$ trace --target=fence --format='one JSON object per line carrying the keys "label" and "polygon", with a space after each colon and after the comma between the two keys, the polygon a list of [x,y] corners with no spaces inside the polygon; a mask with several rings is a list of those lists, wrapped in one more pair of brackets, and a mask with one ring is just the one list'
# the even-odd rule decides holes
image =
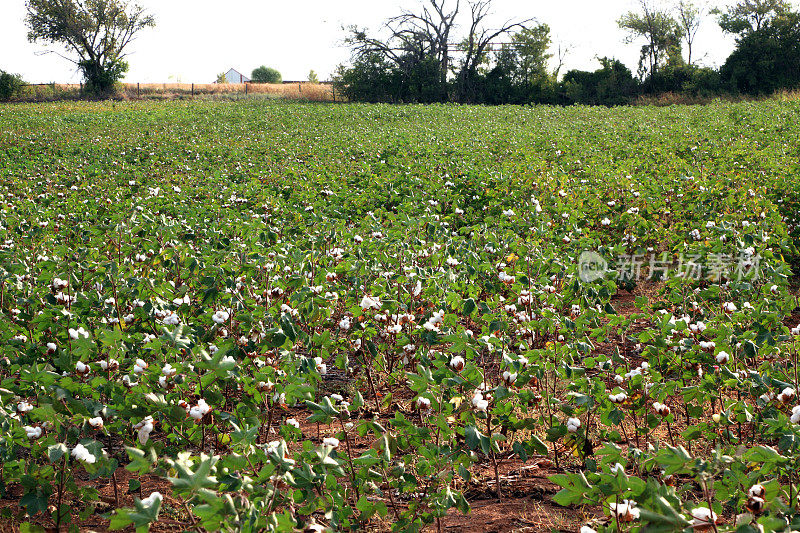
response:
{"label": "fence", "polygon": [[[235,84],[153,83],[121,83],[117,95],[131,99],[177,99],[202,96],[255,96],[259,95],[281,99],[314,101],[323,102],[329,101],[333,102],[342,101],[333,84],[329,82],[318,83],[304,82],[272,84],[245,83]],[[83,84],[66,84],[50,83],[48,84],[24,84],[22,89],[16,100],[29,101],[75,99],[85,96]]]}

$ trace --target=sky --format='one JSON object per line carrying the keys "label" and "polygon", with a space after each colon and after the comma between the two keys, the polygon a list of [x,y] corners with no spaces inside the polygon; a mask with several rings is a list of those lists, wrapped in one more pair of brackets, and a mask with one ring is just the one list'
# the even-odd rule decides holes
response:
{"label": "sky", "polygon": [[[130,82],[162,82],[211,83],[218,73],[234,68],[246,75],[262,64],[277,68],[286,80],[305,80],[313,68],[321,80],[328,80],[338,65],[350,59],[349,50],[342,45],[344,24],[378,29],[382,22],[405,7],[411,9],[419,5],[419,0],[300,0],[290,1],[259,0],[137,0],[156,17],[157,27],[143,31],[128,49],[130,68],[125,79]],[[499,25],[509,19],[533,18],[550,26],[553,42],[569,49],[562,72],[574,68],[594,71],[599,65],[595,58],[606,56],[619,58],[636,72],[641,43],[625,44],[625,33],[618,29],[616,22],[620,15],[635,7],[635,0],[494,0],[492,23]],[[0,0],[0,69],[19,74],[31,83],[76,83],[81,80],[73,64],[53,54],[41,54],[49,48],[28,43],[24,24],[25,0]],[[694,54],[702,65],[719,66],[734,48],[733,38],[722,33],[712,17],[706,17],[697,37]]]}

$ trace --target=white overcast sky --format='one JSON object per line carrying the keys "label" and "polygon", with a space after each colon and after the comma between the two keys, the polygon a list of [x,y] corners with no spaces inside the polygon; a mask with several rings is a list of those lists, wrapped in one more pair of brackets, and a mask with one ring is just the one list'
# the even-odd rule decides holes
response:
{"label": "white overcast sky", "polygon": [[[403,7],[412,8],[419,5],[418,0],[297,0],[293,1],[203,0],[139,0],[157,19],[157,28],[144,30],[130,48],[128,82],[213,82],[217,73],[234,68],[247,75],[257,66],[265,64],[281,71],[285,80],[305,80],[311,68],[326,80],[339,64],[348,60],[350,51],[340,45],[343,37],[342,25],[353,24],[375,28]],[[534,18],[550,25],[553,42],[572,46],[563,70],[574,68],[593,70],[599,67],[595,56],[614,56],[624,61],[635,74],[640,44],[624,44],[625,34],[617,28],[616,21],[620,15],[635,6],[634,0],[494,0],[492,21],[498,24],[510,18]],[[0,69],[20,74],[30,82],[78,82],[80,78],[72,64],[52,54],[40,55],[44,47],[28,43],[24,24],[25,0],[0,0]],[[698,35],[694,53],[703,65],[719,66],[733,49],[733,38],[722,34],[712,17],[707,17]]]}

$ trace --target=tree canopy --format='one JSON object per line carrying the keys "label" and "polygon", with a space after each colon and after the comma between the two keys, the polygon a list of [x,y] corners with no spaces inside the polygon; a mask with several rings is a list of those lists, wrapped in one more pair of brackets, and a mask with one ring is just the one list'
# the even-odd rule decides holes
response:
{"label": "tree canopy", "polygon": [[129,68],[125,60],[127,48],[141,30],[155,25],[155,18],[137,4],[132,4],[125,0],[26,0],[27,15],[25,21],[28,28],[28,40],[63,46],[69,55],[59,54],[77,65],[86,80],[88,89],[104,94],[112,89],[114,83],[120,79]]}
{"label": "tree canopy", "polygon": [[253,82],[260,83],[264,83],[277,84],[282,82],[282,75],[278,70],[262,65],[252,71],[251,78]]}

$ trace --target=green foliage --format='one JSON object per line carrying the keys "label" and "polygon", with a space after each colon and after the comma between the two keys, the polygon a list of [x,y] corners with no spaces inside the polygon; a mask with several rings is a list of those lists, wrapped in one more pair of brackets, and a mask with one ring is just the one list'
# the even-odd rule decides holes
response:
{"label": "green foliage", "polygon": [[563,91],[567,102],[580,104],[612,106],[629,104],[635,97],[638,91],[638,84],[630,70],[619,60],[603,58],[599,60],[603,68],[593,72],[587,72],[574,70],[566,73],[562,82]]}
{"label": "green foliage", "polygon": [[252,71],[251,80],[256,83],[263,83],[278,84],[282,82],[282,76],[278,70],[262,65]]}
{"label": "green foliage", "polygon": [[13,74],[0,70],[0,101],[8,101],[20,95],[24,82],[21,76]]}
{"label": "green foliage", "polygon": [[[400,532],[431,530],[451,512],[467,513],[473,486],[489,498],[518,491],[517,478],[498,473],[548,462],[558,504],[586,506],[603,531],[678,531],[698,525],[692,513],[710,500],[719,531],[787,530],[800,524],[796,466],[800,456],[800,421],[795,416],[800,329],[794,331],[798,301],[789,267],[798,260],[797,160],[790,143],[800,134],[800,103],[775,101],[663,108],[299,105],[191,101],[58,104],[0,106],[0,208],[0,450],[6,494],[37,522],[68,528],[95,512],[99,486],[115,484],[119,465],[128,471],[116,490],[134,492],[133,506],[111,512],[111,527],[145,531],[164,516],[206,531],[370,530],[385,523]],[[643,255],[645,278],[651,252],[698,262],[733,261],[724,277],[686,275],[675,266],[657,279],[624,279],[612,270],[587,281],[579,258],[590,249],[622,272],[625,256]],[[169,495],[140,494],[154,476],[169,483]],[[606,77],[622,69],[607,59]]]}
{"label": "green foliage", "polygon": [[781,15],[761,24],[759,28],[748,31],[738,39],[736,48],[720,70],[721,77],[731,89],[748,94],[769,94],[781,89],[794,89],[800,86],[800,14],[792,12]]}
{"label": "green foliage", "polygon": [[639,65],[639,74],[642,79],[656,74],[663,65],[670,63],[680,62],[682,33],[678,23],[669,12],[655,6],[648,0],[639,0],[639,11],[631,11],[623,15],[617,23],[620,28],[628,32],[628,43],[640,39],[646,42],[641,49]]}
{"label": "green foliage", "polygon": [[309,73],[308,78],[308,82],[311,83],[315,83],[313,84],[319,83],[319,79],[317,73],[312,69]]}
{"label": "green foliage", "polygon": [[81,71],[86,81],[87,89],[99,95],[111,93],[114,85],[129,69],[125,59],[125,50],[135,37],[144,29],[155,26],[155,19],[140,6],[124,0],[26,0],[27,15],[25,20],[28,30],[28,39],[32,42],[40,42],[61,46],[71,55],[75,57],[73,61]]}
{"label": "green foliage", "polygon": [[718,15],[718,22],[723,31],[741,36],[758,31],[771,23],[776,17],[783,16],[791,12],[791,3],[786,0],[740,0],[739,2],[728,7],[725,12],[715,8],[714,13]]}

